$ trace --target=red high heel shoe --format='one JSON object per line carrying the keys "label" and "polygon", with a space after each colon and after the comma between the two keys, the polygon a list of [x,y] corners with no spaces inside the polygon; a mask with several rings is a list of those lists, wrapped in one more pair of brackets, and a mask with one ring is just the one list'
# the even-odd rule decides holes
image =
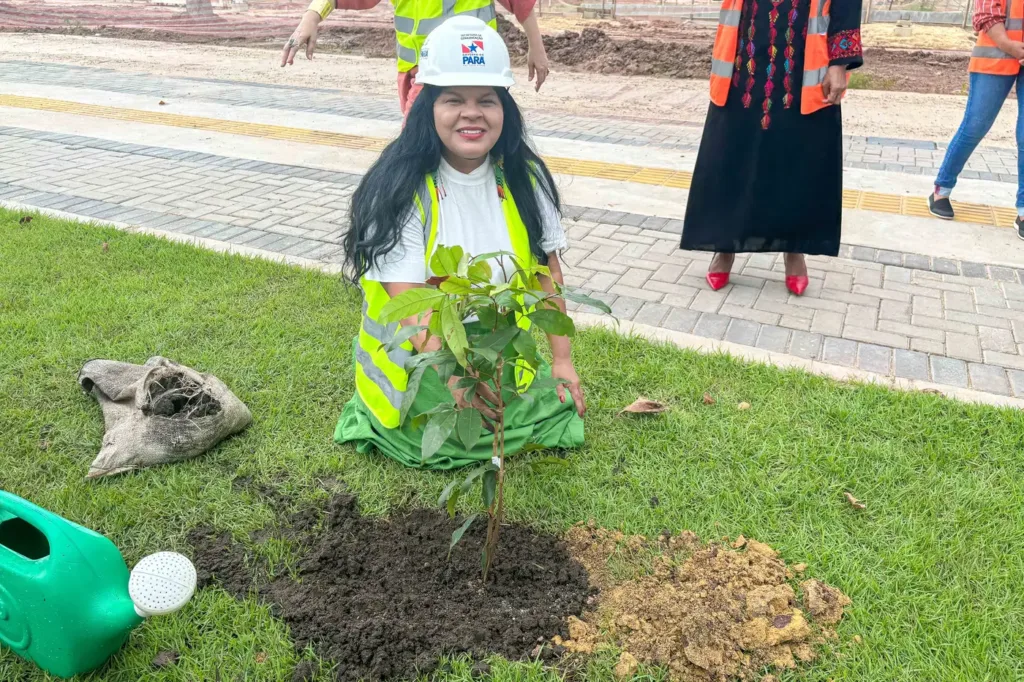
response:
{"label": "red high heel shoe", "polygon": [[785,283],[788,290],[796,296],[802,296],[808,287],[809,283],[809,278],[806,276],[786,276]]}
{"label": "red high heel shoe", "polygon": [[712,290],[717,291],[728,285],[730,277],[730,272],[708,272],[706,275],[706,280]]}

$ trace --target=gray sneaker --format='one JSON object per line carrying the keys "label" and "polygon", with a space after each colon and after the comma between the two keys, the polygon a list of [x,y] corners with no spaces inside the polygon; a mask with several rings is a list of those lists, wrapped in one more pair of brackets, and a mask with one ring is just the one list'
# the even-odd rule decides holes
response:
{"label": "gray sneaker", "polygon": [[1024,218],[1018,217],[1015,221],[1015,225],[1017,232],[1018,237],[1024,241]]}

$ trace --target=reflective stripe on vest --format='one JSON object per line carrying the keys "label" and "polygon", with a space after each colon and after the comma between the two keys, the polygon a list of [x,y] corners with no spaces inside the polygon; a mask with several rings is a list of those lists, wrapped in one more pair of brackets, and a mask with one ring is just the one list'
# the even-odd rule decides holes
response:
{"label": "reflective stripe on vest", "polygon": [[742,0],[723,0],[720,12],[719,23],[713,48],[710,82],[711,98],[712,102],[720,106],[724,106],[727,100],[739,41],[739,25],[741,18]]}
{"label": "reflective stripe on vest", "polygon": [[[830,0],[811,0],[810,12],[805,47],[805,57],[801,88],[801,114],[810,114],[830,106],[825,97],[822,85],[825,80],[830,62],[827,35],[830,19]],[[850,78],[847,72],[846,79]]]}
{"label": "reflective stripe on vest", "polygon": [[489,24],[492,28],[497,29],[496,12],[492,0],[412,0],[395,0],[395,9],[394,24],[396,35],[396,49],[399,72],[407,72],[418,64],[419,53],[428,34],[452,16],[472,16]]}
{"label": "reflective stripe on vest", "polygon": [[[378,320],[380,310],[391,299],[381,283],[364,278],[360,282],[363,292],[363,316],[355,353],[356,365],[356,390],[365,405],[385,428],[399,428],[402,403],[407,386],[408,376],[405,364],[414,351],[410,342],[403,343],[400,348],[389,352],[381,346],[390,342],[399,327],[398,322],[383,326]],[[436,190],[432,177],[428,176],[423,187],[413,198],[424,227],[425,265],[429,270],[429,261],[437,245],[439,218],[435,204]],[[506,184],[502,208],[514,254],[524,262],[535,264],[536,260],[530,248],[529,235]],[[517,387],[524,391],[534,379],[531,372],[517,368]],[[527,317],[518,319],[520,328],[529,329],[531,323]]]}
{"label": "reflective stripe on vest", "polygon": [[[995,43],[985,31],[978,35],[976,46],[972,50],[969,72],[997,75],[1016,76],[1020,71],[1020,63],[1015,59],[998,48]],[[1006,0],[1008,7],[1007,15],[1003,23],[1009,39],[1018,42],[1024,40],[1024,0]]]}

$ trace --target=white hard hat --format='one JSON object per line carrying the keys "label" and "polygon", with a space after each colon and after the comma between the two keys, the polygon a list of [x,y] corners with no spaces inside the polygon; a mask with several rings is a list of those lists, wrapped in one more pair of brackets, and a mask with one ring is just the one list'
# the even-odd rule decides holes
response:
{"label": "white hard hat", "polygon": [[457,16],[449,19],[430,32],[421,50],[416,80],[418,84],[446,87],[461,86],[478,86],[511,87],[514,83],[508,50],[499,34],[480,19],[468,16]]}

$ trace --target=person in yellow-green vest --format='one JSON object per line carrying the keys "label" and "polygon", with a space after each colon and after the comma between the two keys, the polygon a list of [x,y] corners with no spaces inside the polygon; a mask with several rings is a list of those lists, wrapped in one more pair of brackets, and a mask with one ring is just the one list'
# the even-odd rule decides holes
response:
{"label": "person in yellow-green vest", "polygon": [[[416,80],[420,50],[428,34],[447,19],[456,16],[467,16],[481,19],[493,28],[497,28],[494,0],[391,0],[394,7],[394,25],[396,33],[396,51],[398,71],[398,92],[402,114],[407,115],[422,86]],[[318,35],[319,25],[334,9],[353,10],[366,10],[375,7],[381,0],[313,0],[296,29],[284,45],[281,66],[293,64],[295,55],[304,48],[307,59],[312,59]],[[530,80],[535,82],[535,88],[539,91],[549,72],[549,65],[534,9],[535,0],[497,0],[505,9],[514,14],[526,33],[529,47],[527,59]]]}
{"label": "person in yellow-green vest", "polygon": [[[424,89],[412,107],[403,130],[368,171],[353,196],[349,228],[344,237],[346,273],[358,281],[364,295],[361,330],[353,344],[356,393],[346,405],[335,432],[336,442],[353,442],[361,453],[380,452],[410,466],[445,469],[492,458],[492,435],[482,428],[481,441],[469,452],[453,438],[428,460],[421,462],[422,427],[398,419],[408,376],[405,367],[410,354],[439,350],[441,340],[424,332],[411,338],[412,350],[389,351],[384,345],[397,332],[397,325],[383,326],[377,317],[388,300],[413,288],[430,286],[430,258],[437,245],[460,246],[467,254],[514,253],[521,261],[546,264],[552,275],[540,278],[542,288],[553,294],[562,276],[558,253],[568,245],[559,215],[560,198],[549,170],[528,144],[521,113],[507,89],[513,84],[507,49],[498,33],[476,18],[456,17],[435,30],[423,48],[423,60],[417,79]],[[506,408],[504,440],[509,455],[532,443],[551,448],[571,448],[583,444],[584,394],[571,357],[569,338],[548,335],[554,361],[538,370],[561,381],[556,389],[530,389],[533,401],[516,401]],[[452,394],[432,368],[425,373],[409,414],[421,414],[444,402],[450,402]],[[490,260],[495,284],[506,282],[502,259]],[[428,325],[430,313],[401,321],[401,325]],[[484,397],[476,396],[471,404],[486,413],[490,407]]]}

